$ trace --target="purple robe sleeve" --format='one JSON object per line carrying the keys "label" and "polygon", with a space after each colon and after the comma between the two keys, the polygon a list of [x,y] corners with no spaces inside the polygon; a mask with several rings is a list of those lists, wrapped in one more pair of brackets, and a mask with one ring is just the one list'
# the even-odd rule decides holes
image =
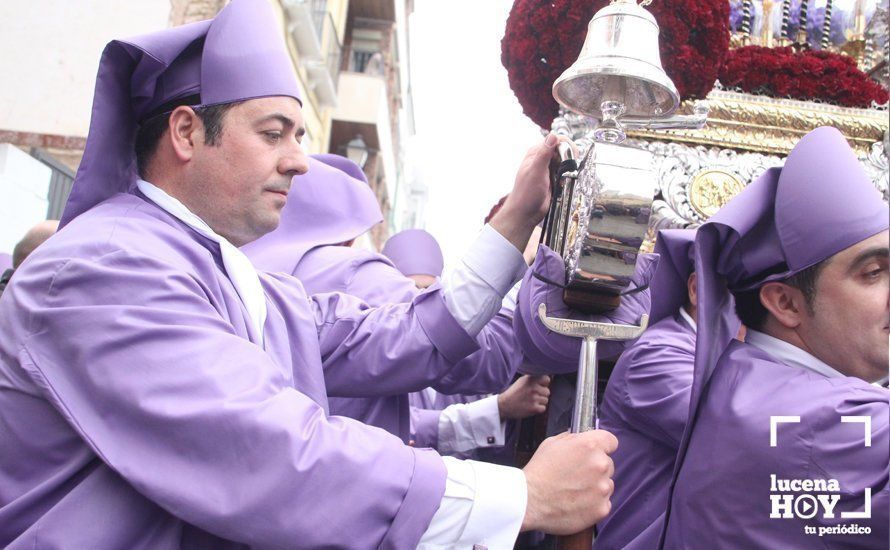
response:
{"label": "purple robe sleeve", "polygon": [[[470,353],[478,349],[476,341],[468,335],[448,311],[440,288],[434,287],[417,296],[411,303],[389,304],[374,309],[353,296],[336,293],[313,295],[312,300],[328,395],[341,397],[361,397],[406,393],[427,387],[447,375],[453,376],[458,363]],[[475,378],[485,378],[487,373],[472,368],[460,369]]]}
{"label": "purple robe sleeve", "polygon": [[[202,281],[158,261],[117,251],[89,260],[65,260],[50,276],[17,280],[15,307],[30,312],[19,329],[17,363],[98,457],[139,492],[176,517],[216,535],[258,547],[413,547],[427,526],[416,514],[432,516],[444,490],[445,466],[436,454],[407,447],[397,438],[342,417],[327,418],[323,407],[294,388],[291,370],[275,363],[269,354],[236,333],[213,304]],[[459,338],[433,293],[414,307],[422,321],[413,321],[412,333],[384,339],[397,350],[420,346],[426,332],[445,348]],[[382,359],[386,353],[369,344],[369,329],[345,331],[335,317],[337,297],[330,297],[327,308],[319,306],[319,332],[326,345],[328,363],[338,363],[346,354],[332,342],[341,337],[354,352]],[[431,360],[436,351],[417,352],[413,359]]]}
{"label": "purple robe sleeve", "polygon": [[366,302],[374,306],[390,303],[409,302],[421,292],[410,278],[405,277],[390,264],[382,260],[379,255],[371,255],[353,259],[349,264],[349,272],[346,277],[345,293],[359,297]]}
{"label": "purple robe sleeve", "polygon": [[414,442],[414,446],[420,448],[436,448],[438,444],[439,422],[441,414],[441,410],[437,409],[426,409],[417,407],[412,405],[410,408],[410,413],[412,432],[412,438]]}
{"label": "purple robe sleeve", "polygon": [[[430,374],[435,364],[428,364],[422,356],[411,368],[416,374],[410,373],[403,369],[382,384],[382,389],[373,388],[374,395],[413,392],[431,386],[438,391],[449,394],[478,394],[499,392],[508,386],[521,360],[521,353],[513,334],[512,312],[503,308],[483,329],[475,339],[478,350],[465,357],[458,357],[446,372],[441,368]],[[386,261],[370,255],[353,263],[345,291],[363,300],[372,306],[381,306],[391,312],[380,317],[392,317],[400,306],[386,305],[409,301],[419,320],[417,329],[428,333],[431,340],[443,350],[458,341],[462,351],[470,347],[463,339],[470,338],[448,312],[438,284],[422,292]],[[349,380],[355,369],[340,369],[345,371],[342,379],[333,379],[332,373],[326,374],[329,395],[349,397],[367,396],[369,379]],[[385,347],[390,349],[397,342],[423,333],[410,334],[406,333],[393,333],[393,341]],[[326,310],[332,302],[331,295],[314,297]],[[380,365],[383,358],[373,359],[368,355],[362,355],[366,365]],[[339,333],[335,332],[332,340],[338,344]],[[346,316],[342,307],[337,316]],[[371,371],[373,376],[380,374],[379,369]],[[418,376],[423,376],[420,384],[416,383]],[[452,354],[446,359],[454,359],[457,354]],[[350,347],[346,353],[354,354]],[[332,356],[341,357],[332,351]],[[348,348],[350,343],[342,342]]]}
{"label": "purple robe sleeve", "polygon": [[[620,407],[614,414],[620,414],[633,429],[672,448],[677,448],[688,418],[689,403],[692,380],[695,342],[690,328],[687,332],[677,326],[675,331],[666,331],[664,323],[669,323],[672,327],[679,324],[673,319],[666,319],[621,355],[609,383],[618,393],[616,397]],[[604,425],[608,423],[604,404]]]}

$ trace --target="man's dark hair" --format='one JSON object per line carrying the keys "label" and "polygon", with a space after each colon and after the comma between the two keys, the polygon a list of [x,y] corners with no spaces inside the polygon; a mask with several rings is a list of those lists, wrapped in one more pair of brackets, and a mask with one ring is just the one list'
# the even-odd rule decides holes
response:
{"label": "man's dark hair", "polygon": [[[147,166],[153,157],[161,138],[167,130],[171,113],[167,112],[150,118],[141,124],[138,128],[135,143],[135,150],[138,174],[144,175]],[[221,139],[224,116],[230,109],[241,102],[235,102],[192,108],[201,120],[205,130],[205,145],[214,146],[218,145]]]}
{"label": "man's dark hair", "polygon": [[[755,289],[734,293],[736,314],[746,327],[756,330],[762,329],[769,313],[760,300],[760,286]],[[812,313],[816,294],[816,286],[818,278],[828,260],[824,260],[804,270],[781,281],[782,282],[801,291],[805,299],[808,310]]]}

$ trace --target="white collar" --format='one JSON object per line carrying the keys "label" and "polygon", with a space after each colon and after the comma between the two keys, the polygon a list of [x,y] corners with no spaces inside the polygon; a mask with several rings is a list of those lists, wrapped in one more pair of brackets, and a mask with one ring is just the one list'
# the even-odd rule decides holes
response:
{"label": "white collar", "polygon": [[264,326],[267,313],[265,295],[256,270],[246,255],[226,239],[218,234],[203,220],[191,211],[180,201],[149,182],[139,179],[137,185],[140,191],[158,206],[204,236],[219,244],[225,271],[247,311],[252,329],[251,340],[263,347]]}
{"label": "white collar", "polygon": [[690,314],[686,311],[685,306],[681,306],[679,310],[680,316],[686,321],[688,325],[692,328],[693,332],[697,333],[697,324]]}
{"label": "white collar", "polygon": [[788,342],[749,328],[745,337],[745,342],[765,352],[781,362],[788,365],[809,370],[829,378],[844,377],[844,375],[804,350]]}

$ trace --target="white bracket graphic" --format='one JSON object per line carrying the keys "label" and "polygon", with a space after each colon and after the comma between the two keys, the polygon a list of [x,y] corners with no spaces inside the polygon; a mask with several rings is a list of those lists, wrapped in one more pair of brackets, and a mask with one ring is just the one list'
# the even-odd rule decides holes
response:
{"label": "white bracket graphic", "polygon": [[770,447],[777,447],[777,425],[780,423],[800,423],[801,419],[800,416],[770,416]]}
{"label": "white bracket graphic", "polygon": [[841,423],[862,423],[864,426],[864,447],[871,447],[871,416],[841,416]]}

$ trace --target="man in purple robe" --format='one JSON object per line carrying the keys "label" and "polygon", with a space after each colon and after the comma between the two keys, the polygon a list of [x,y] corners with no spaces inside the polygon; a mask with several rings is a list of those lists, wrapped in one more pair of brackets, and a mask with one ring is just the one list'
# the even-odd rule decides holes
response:
{"label": "man in purple robe", "polygon": [[[663,542],[664,548],[888,548],[890,448],[887,389],[871,384],[887,375],[890,322],[890,273],[888,269],[888,210],[841,133],[827,126],[808,133],[791,152],[783,167],[771,169],[745,189],[697,231],[696,246],[698,329],[689,421],[680,446]],[[730,293],[735,297],[736,310],[747,331],[744,344],[733,339]]]}
{"label": "man in purple robe", "polygon": [[[602,431],[550,438],[523,471],[453,459],[407,446],[388,433],[327,412],[327,395],[366,396],[415,391],[448,377],[464,378],[459,361],[479,347],[474,337],[495,311],[465,315],[467,285],[431,288],[410,303],[374,308],[342,293],[308,296],[298,280],[283,274],[258,274],[238,247],[276,228],[294,177],[310,168],[299,142],[304,132],[297,82],[272,9],[264,0],[233,0],[213,19],[107,45],[100,62],[90,134],[59,233],[36,250],[21,267],[0,301],[0,543],[7,547],[131,548],[324,547],[509,546],[520,528],[572,533],[600,519],[608,508],[614,437]],[[512,194],[481,248],[515,249],[517,256],[547,204],[547,164],[557,141],[551,136],[526,157]],[[495,294],[513,285],[514,270],[482,262],[462,276]]]}

